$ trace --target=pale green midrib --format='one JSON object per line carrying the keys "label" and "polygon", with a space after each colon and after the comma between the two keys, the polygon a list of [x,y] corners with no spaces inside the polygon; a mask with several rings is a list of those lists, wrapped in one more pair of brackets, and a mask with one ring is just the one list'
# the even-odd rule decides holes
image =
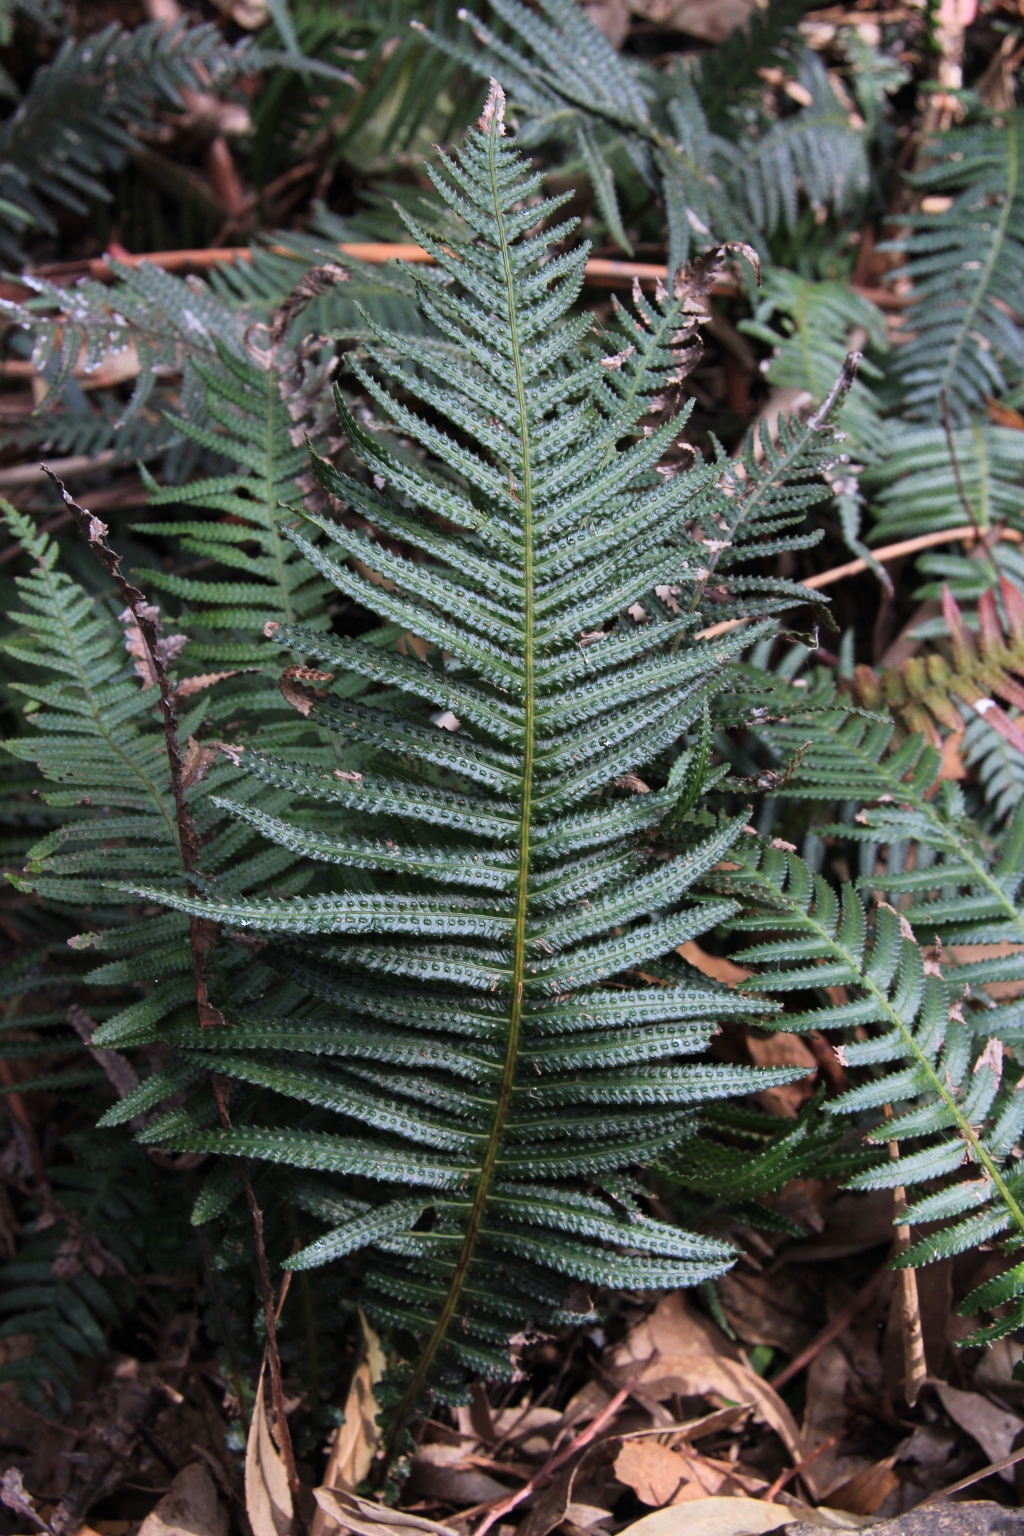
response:
{"label": "pale green midrib", "polygon": [[510,1019],[505,1061],[492,1126],[484,1154],[462,1246],[443,1306],[397,1411],[385,1457],[389,1458],[402,1424],[415,1405],[432,1362],[446,1334],[471,1262],[501,1139],[511,1093],[518,1048],[525,966],[529,846],[534,738],[534,702],[532,497],[529,431],[517,325],[513,275],[495,173],[498,120],[495,113],[489,137],[489,162],[492,196],[507,291],[511,347],[521,428],[520,438],[523,470],[522,495],[524,526],[524,748],[519,870],[514,937],[514,954],[510,990]]}
{"label": "pale green midrib", "polygon": [[40,560],[37,565],[44,576],[54,611],[57,615],[65,638],[68,654],[74,664],[82,693],[88,704],[91,716],[98,732],[111,750],[143,784],[156,805],[167,826],[173,846],[180,849],[177,825],[156,785],[108,731],[87,676],[82,666],[72,632],[67,625],[59,591],[47,566]]}
{"label": "pale green midrib", "polygon": [[933,1090],[942,1100],[953,1117],[960,1133],[972,1148],[978,1160],[988,1173],[1011,1214],[1020,1232],[1024,1236],[1024,1213],[1011,1193],[996,1164],[982,1144],[951,1093],[919,1046],[912,1032],[892,1005],[887,994],[867,975],[859,958],[786,894],[766,880],[760,872],[748,863],[746,867],[756,881],[766,887],[773,903],[781,903],[795,916],[816,934],[835,957],[842,959],[858,977],[858,984],[871,995],[904,1039],[909,1050],[925,1073]]}
{"label": "pale green midrib", "polygon": [[956,361],[963,349],[992,277],[993,271],[1006,239],[1007,231],[1017,198],[1019,169],[1019,149],[1016,124],[1011,120],[1006,130],[1008,147],[1005,201],[994,231],[988,256],[984,263],[971,301],[964,316],[941,378],[938,394],[940,399],[946,394],[955,370]]}

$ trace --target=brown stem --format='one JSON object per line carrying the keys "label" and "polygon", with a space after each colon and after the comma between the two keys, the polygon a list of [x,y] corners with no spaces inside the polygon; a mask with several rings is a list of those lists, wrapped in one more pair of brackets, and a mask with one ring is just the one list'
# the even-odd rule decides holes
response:
{"label": "brown stem", "polygon": [[270,1372],[278,1441],[285,1464],[292,1501],[294,1530],[301,1531],[300,1492],[292,1444],[286,1417],[277,1338],[277,1309],[264,1242],[262,1213],[254,1193],[245,1160],[238,1158],[238,1171],[252,1219],[259,1276],[266,1328],[267,1356]]}
{"label": "brown stem", "polygon": [[[198,874],[199,842],[194,820],[185,797],[174,696],[159,649],[154,613],[141,590],[130,583],[120,570],[120,556],[106,543],[107,526],[73,501],[60,479],[44,465],[44,469],[61,495],[79,529],[116,586],[134,618],[147,649],[158,685],[173,798],[175,803],[181,858],[186,876]],[[268,1362],[270,1366],[278,1439],[286,1466],[292,1498],[296,1530],[300,1529],[299,1489],[293,1449],[285,1413],[276,1327],[276,1310],[264,1240],[263,1219],[244,1160],[239,1158],[236,1163],[252,1220],[261,1291],[266,1323]],[[216,935],[216,926],[202,918],[189,918],[198,1017],[202,1027],[225,1023],[222,1014],[209,1002],[205,956]],[[231,1129],[223,1086],[214,1075],[212,1086],[222,1126]],[[191,879],[188,883],[189,894],[198,894],[198,886]]]}
{"label": "brown stem", "polygon": [[959,499],[966,514],[979,533],[984,531],[975,514],[967,495],[962,478],[955,443],[946,393],[943,389],[940,396],[943,426],[949,452],[954,479]]}

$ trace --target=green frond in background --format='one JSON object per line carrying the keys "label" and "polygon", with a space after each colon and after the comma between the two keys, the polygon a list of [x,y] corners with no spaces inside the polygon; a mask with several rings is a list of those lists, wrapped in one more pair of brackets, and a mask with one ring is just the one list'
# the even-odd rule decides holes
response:
{"label": "green frond in background", "polygon": [[[765,845],[734,848],[735,872],[715,877],[714,888],[740,895],[749,909],[730,924],[734,933],[773,935],[738,952],[736,959],[760,968],[744,989],[773,997],[830,990],[829,1000],[784,1019],[787,1030],[831,1029],[848,1032],[836,1055],[845,1069],[869,1068],[862,1080],[822,1106],[829,1114],[868,1117],[867,1141],[881,1149],[877,1160],[848,1180],[848,1188],[918,1191],[898,1220],[906,1224],[943,1223],[896,1259],[900,1266],[920,1266],[1010,1233],[1011,1250],[1024,1238],[1024,1180],[1014,1148],[1024,1121],[1024,1080],[1004,1051],[1004,1039],[1017,1037],[1002,1008],[984,1005],[982,984],[991,979],[992,961],[942,967],[942,948],[925,949],[943,936],[953,946],[1022,938],[1024,920],[1015,904],[1024,874],[1024,818],[1017,816],[999,856],[987,858],[957,826],[956,790],[929,819],[916,808],[934,781],[938,756],[916,738],[892,757],[879,774],[901,784],[909,770],[908,806],[869,811],[860,816],[862,836],[893,844],[899,832],[917,831],[920,849],[931,849],[934,861],[901,876],[878,869],[865,883],[893,897],[913,893],[899,911],[882,898],[870,909],[853,885],[844,885],[840,896],[793,853]],[[879,736],[857,720],[835,734],[831,755],[820,740],[814,762],[842,777],[842,755],[875,760]],[[1006,1318],[974,1335],[971,1342],[985,1342],[1015,1330],[1024,1319],[1024,1303]],[[994,969],[1024,975],[1019,954]],[[1008,1278],[1006,1300],[1022,1290]],[[971,1176],[946,1181],[969,1167]]]}
{"label": "green frond in background", "polygon": [[899,271],[913,281],[913,298],[905,319],[909,339],[897,350],[896,371],[902,390],[902,411],[911,418],[941,420],[944,402],[954,425],[962,427],[989,397],[1000,397],[1024,373],[1024,342],[1004,303],[1007,295],[1021,291],[1024,265],[1024,121],[1014,109],[997,125],[981,125],[947,134],[935,144],[936,162],[913,178],[914,187],[926,196],[920,211],[899,216],[910,232],[893,245],[906,259]]}
{"label": "green frond in background", "polygon": [[[817,59],[807,50],[796,60],[797,85],[806,103],[774,123],[765,119],[752,133],[741,115],[722,120],[719,75],[682,70],[659,78],[618,54],[571,0],[542,0],[537,14],[514,0],[494,0],[491,13],[505,25],[504,37],[476,17],[470,17],[477,46],[429,33],[436,46],[483,77],[501,78],[523,120],[523,143],[539,144],[573,135],[610,234],[626,249],[618,190],[611,168],[620,149],[629,168],[663,204],[668,225],[670,272],[707,247],[735,239],[760,244],[783,223],[795,226],[801,195],[815,207],[831,204],[841,211],[852,208],[868,189],[869,171],[863,137],[853,126]],[[773,7],[765,32],[779,38],[791,20],[784,2]],[[701,87],[715,116],[715,130],[709,124]]]}

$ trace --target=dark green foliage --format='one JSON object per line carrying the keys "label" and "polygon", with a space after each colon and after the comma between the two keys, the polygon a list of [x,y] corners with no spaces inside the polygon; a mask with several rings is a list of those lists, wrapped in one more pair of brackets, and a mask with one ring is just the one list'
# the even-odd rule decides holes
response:
{"label": "dark green foliage", "polygon": [[[627,249],[614,177],[605,163],[621,145],[633,170],[662,202],[668,226],[670,272],[708,244],[737,239],[758,243],[784,223],[791,229],[796,225],[801,194],[815,206],[833,203],[840,211],[854,207],[868,187],[868,167],[863,137],[851,124],[816,56],[805,50],[795,62],[799,88],[808,104],[777,120],[761,119],[757,134],[749,134],[742,113],[723,122],[720,75],[708,65],[708,76],[678,68],[674,74],[655,76],[619,56],[571,0],[542,0],[537,14],[514,0],[494,0],[492,12],[506,27],[504,38],[473,16],[477,49],[434,34],[438,46],[482,75],[501,79],[524,119],[524,143],[539,143],[572,135],[610,234]],[[790,23],[791,11],[777,5],[763,23],[764,37],[778,38]],[[757,23],[749,46],[756,46],[763,24]],[[738,41],[733,52],[743,54],[747,45]]]}
{"label": "dark green foliage", "polygon": [[1011,110],[1000,124],[981,125],[946,135],[936,147],[936,162],[913,179],[916,187],[933,199],[950,201],[946,211],[920,211],[904,216],[911,232],[898,244],[907,261],[902,270],[914,280],[914,299],[906,318],[911,337],[899,350],[895,368],[903,391],[902,409],[918,419],[941,419],[944,408],[958,427],[991,396],[1001,396],[1024,372],[1024,351],[1019,330],[1006,311],[1006,295],[1020,292],[1024,279],[1024,125],[1018,112]]}
{"label": "dark green foliage", "polygon": [[[503,137],[503,98],[495,88],[482,124],[434,183],[474,239],[443,244],[411,221],[410,232],[436,256],[443,281],[416,277],[421,307],[444,342],[402,338],[377,325],[352,369],[367,397],[392,420],[391,434],[336,397],[343,427],[364,468],[352,475],[313,455],[315,478],[349,516],[306,515],[317,542],[285,520],[280,527],[315,572],[392,626],[364,639],[335,639],[284,623],[271,636],[336,679],[309,717],[334,739],[337,761],[247,751],[250,778],[212,803],[323,872],[310,896],[248,898],[222,880],[192,899],[157,881],[133,880],[135,893],[217,923],[225,934],[262,929],[283,990],[248,1004],[229,986],[218,999],[231,1028],[173,1027],[182,1081],[208,1064],[234,1083],[231,1130],[215,1128],[204,1091],[148,1126],[142,1139],[170,1149],[216,1151],[319,1172],[330,1229],[289,1262],[298,1269],[362,1253],[362,1299],[370,1318],[418,1340],[419,1353],[391,1379],[400,1421],[426,1386],[450,1401],[466,1371],[508,1375],[507,1339],[527,1320],[567,1318],[568,1283],[646,1288],[694,1283],[731,1263],[728,1244],[648,1218],[620,1184],[623,1172],[667,1151],[694,1128],[697,1106],[793,1075],[684,1060],[701,1053],[719,1018],[746,1004],[676,961],[668,985],[651,986],[645,968],[735,913],[733,902],[693,898],[692,889],[735,844],[744,818],[692,815],[708,769],[706,707],[749,632],[709,642],[693,638],[714,577],[714,616],[767,613],[794,601],[791,584],[744,575],[743,559],[806,542],[798,529],[836,452],[827,415],[850,381],[846,375],[821,413],[736,470],[719,463],[662,476],[656,466],[682,420],[637,434],[655,391],[693,363],[694,322],[684,317],[721,256],[618,323],[624,345],[605,358],[583,345],[589,320],[570,317],[587,247],[544,262],[547,245],[570,227],[533,233],[558,203],[528,203],[539,184]],[[304,814],[262,810],[250,801],[260,782],[305,798]],[[170,1078],[118,1107],[121,1120],[173,1087]],[[99,1031],[103,1044],[129,1039],[118,1022]],[[164,1031],[140,1018],[134,1042]],[[212,1185],[196,1219],[219,1209]]]}

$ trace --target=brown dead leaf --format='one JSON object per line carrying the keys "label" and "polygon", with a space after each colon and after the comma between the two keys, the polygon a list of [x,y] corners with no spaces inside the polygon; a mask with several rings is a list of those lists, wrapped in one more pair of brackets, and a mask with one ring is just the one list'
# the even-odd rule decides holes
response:
{"label": "brown dead leaf", "polygon": [[181,1470],[174,1478],[169,1489],[142,1523],[137,1536],[228,1536],[228,1509],[218,1500],[216,1488],[209,1471],[203,1462],[195,1462]]}
{"label": "brown dead leaf", "polygon": [[272,1436],[266,1412],[264,1393],[264,1376],[261,1372],[249,1433],[245,1463],[245,1489],[246,1509],[254,1536],[289,1536],[293,1528],[293,1507],[285,1463]]}
{"label": "brown dead leaf", "polygon": [[804,1439],[810,1453],[829,1439],[835,1443],[816,1457],[813,1467],[820,1488],[825,1491],[833,1484],[842,1485],[871,1465],[869,1458],[843,1452],[842,1445],[848,1425],[847,1391],[854,1375],[850,1362],[838,1343],[832,1342],[823,1348],[809,1366],[806,1378],[806,1403],[803,1426]]}
{"label": "brown dead leaf", "polygon": [[182,759],[182,787],[186,789],[202,781],[210,769],[222,754],[236,766],[240,766],[241,756],[244,750],[244,746],[217,741],[198,743],[193,736],[189,736]]}
{"label": "brown dead leaf", "polygon": [[419,1532],[426,1536],[452,1536],[452,1528],[407,1511],[398,1510],[340,1489],[320,1487],[313,1491],[318,1505],[328,1517],[330,1523],[339,1525],[358,1536],[410,1536],[410,1532]]}
{"label": "brown dead leaf", "polygon": [[893,1469],[897,1457],[891,1456],[879,1461],[856,1474],[845,1482],[829,1490],[827,1497],[828,1508],[845,1511],[849,1513],[866,1516],[875,1514],[892,1491],[900,1486],[900,1480]]}
{"label": "brown dead leaf", "polygon": [[736,1268],[716,1281],[716,1288],[730,1324],[746,1345],[765,1345],[783,1350],[793,1357],[810,1341],[816,1330],[809,1307],[809,1292],[801,1282],[800,1274],[784,1268],[769,1275],[751,1274],[741,1268]]}
{"label": "brown dead leaf", "polygon": [[992,398],[986,398],[986,406],[990,419],[995,425],[1016,430],[1024,430],[1024,416],[1019,411]]}
{"label": "brown dead leaf", "polygon": [[942,745],[941,767],[939,775],[940,780],[960,781],[967,777],[967,769],[963,762],[961,752],[964,736],[964,732],[957,732],[946,737]]}
{"label": "brown dead leaf", "polygon": [[293,665],[285,669],[279,680],[279,688],[285,700],[302,715],[308,718],[316,703],[327,697],[325,689],[309,685],[333,680],[333,673],[325,672],[312,668]]}
{"label": "brown dead leaf", "polygon": [[421,1445],[412,1460],[409,1483],[410,1492],[419,1496],[461,1506],[483,1504],[506,1496],[510,1489],[467,1459],[467,1450],[462,1446],[434,1442]]}
{"label": "brown dead leaf", "polygon": [[[805,1442],[790,1412],[778,1394],[741,1359],[739,1351],[715,1325],[691,1309],[681,1291],[666,1296],[649,1317],[632,1330],[611,1355],[615,1379],[622,1384],[634,1379],[644,1396],[660,1403],[676,1394],[724,1399],[727,1404],[752,1404],[754,1415],[777,1433],[795,1460],[806,1459]],[[805,1480],[814,1480],[814,1470],[809,1468]]]}
{"label": "brown dead leaf", "polygon": [[[962,1391],[939,1382],[936,1389],[945,1411],[954,1422],[981,1446],[991,1462],[1002,1460],[1010,1454],[1011,1447],[1017,1435],[1024,1427],[1024,1420],[995,1404],[979,1393]],[[1013,1468],[1006,1468],[998,1474],[1004,1482],[1013,1485]]]}
{"label": "brown dead leaf", "polygon": [[688,963],[703,974],[733,987],[748,978],[753,973],[724,957],[713,956],[704,951],[695,941],[689,941],[677,947],[677,953]]}
{"label": "brown dead leaf", "polygon": [[[322,1484],[327,1489],[343,1489],[353,1492],[368,1475],[379,1440],[379,1429],[376,1422],[378,1407],[373,1391],[383,1377],[386,1359],[378,1337],[359,1308],[362,1338],[356,1364],[345,1405],[343,1421],[334,1434]],[[311,1525],[311,1536],[321,1536],[335,1525],[319,1503]]]}
{"label": "brown dead leaf", "polygon": [[[151,655],[132,608],[126,607],[118,617],[124,629],[125,648],[132,657],[135,671],[141,681],[144,690],[157,685],[158,679]],[[181,633],[158,638],[156,645],[158,658],[166,667],[186,644],[187,637]],[[159,610],[155,605],[143,604],[141,610],[144,620],[150,620],[159,634],[162,624]]]}
{"label": "brown dead leaf", "polygon": [[756,1100],[766,1113],[783,1118],[796,1118],[800,1108],[814,1093],[813,1075],[818,1071],[817,1059],[809,1047],[799,1036],[784,1032],[774,1033],[765,1038],[759,1038],[747,1030],[746,1043],[751,1063],[759,1067],[794,1066],[804,1068],[809,1075],[802,1081],[768,1088],[755,1095]]}
{"label": "brown dead leaf", "polygon": [[709,43],[718,43],[733,29],[744,25],[755,7],[752,0],[630,0],[629,9],[637,16],[662,28],[681,32]]}
{"label": "brown dead leaf", "polygon": [[632,1489],[641,1503],[660,1509],[673,1498],[687,1474],[687,1464],[678,1453],[652,1439],[635,1439],[625,1441],[615,1460],[614,1469],[617,1480]]}

